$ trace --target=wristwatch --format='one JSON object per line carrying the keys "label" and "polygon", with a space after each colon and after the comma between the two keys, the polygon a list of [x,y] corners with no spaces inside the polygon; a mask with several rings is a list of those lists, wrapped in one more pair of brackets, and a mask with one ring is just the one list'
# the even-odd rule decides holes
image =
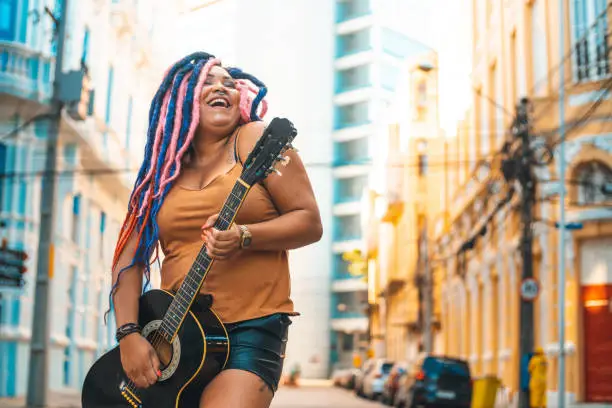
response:
{"label": "wristwatch", "polygon": [[247,226],[243,225],[239,225],[240,230],[241,234],[241,238],[240,247],[242,248],[246,248],[250,246],[252,240],[252,236],[250,231]]}

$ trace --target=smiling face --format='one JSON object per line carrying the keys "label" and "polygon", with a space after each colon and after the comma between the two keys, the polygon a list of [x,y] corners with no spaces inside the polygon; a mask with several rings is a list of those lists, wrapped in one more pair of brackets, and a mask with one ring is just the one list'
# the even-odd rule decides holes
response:
{"label": "smiling face", "polygon": [[240,94],[237,89],[235,81],[226,70],[219,66],[213,66],[210,71],[204,83],[200,97],[200,116],[199,127],[206,133],[210,132],[227,134],[231,133],[238,124],[240,120],[240,111],[239,106],[240,98]]}

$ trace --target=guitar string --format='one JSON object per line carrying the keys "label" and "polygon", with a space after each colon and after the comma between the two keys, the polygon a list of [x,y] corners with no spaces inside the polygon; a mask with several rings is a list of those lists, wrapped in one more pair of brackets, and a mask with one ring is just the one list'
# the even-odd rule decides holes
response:
{"label": "guitar string", "polygon": [[[237,198],[234,194],[236,187],[240,186],[244,188],[241,184],[237,182],[231,192],[224,205],[217,221],[219,229],[224,231],[230,228],[239,206],[241,202],[244,198]],[[151,341],[151,344],[154,349],[159,346],[165,339],[160,333],[160,329],[168,330],[170,328],[163,328],[164,322],[163,318],[160,327],[153,334]],[[220,215],[224,212],[227,206],[230,210],[234,212],[232,219],[232,221],[228,221]],[[214,261],[214,257],[209,255],[206,249],[204,249],[206,258],[208,256],[207,266],[204,270],[205,273],[210,268],[213,261]],[[134,394],[137,388],[132,380],[128,378],[126,388]],[[181,324],[188,312],[186,309],[182,315]],[[178,294],[186,281],[185,278],[176,294]],[[181,327],[177,327],[170,331],[177,332]],[[244,194],[248,193],[248,188],[246,191],[240,194]],[[197,286],[201,288],[202,282]],[[193,296],[197,296],[196,292]],[[191,268],[188,274],[191,272]],[[172,302],[170,307],[172,307]]]}

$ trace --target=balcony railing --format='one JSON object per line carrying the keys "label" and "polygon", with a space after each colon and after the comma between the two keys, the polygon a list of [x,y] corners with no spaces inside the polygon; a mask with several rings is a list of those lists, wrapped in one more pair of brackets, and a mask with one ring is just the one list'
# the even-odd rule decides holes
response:
{"label": "balcony railing", "polygon": [[46,56],[24,45],[14,42],[0,41],[0,94],[7,94],[12,95],[18,98],[29,99],[41,103],[46,103],[50,100],[52,93],[53,69],[53,58]]}

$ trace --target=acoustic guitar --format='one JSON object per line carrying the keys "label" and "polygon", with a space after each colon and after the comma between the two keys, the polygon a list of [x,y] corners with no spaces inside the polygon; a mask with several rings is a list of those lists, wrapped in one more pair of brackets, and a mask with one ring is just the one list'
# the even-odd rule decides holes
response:
{"label": "acoustic guitar", "polygon": [[[204,387],[225,367],[229,354],[228,334],[223,324],[212,308],[212,296],[200,294],[200,289],[214,261],[214,257],[209,256],[203,245],[180,287],[174,294],[163,290],[151,290],[140,296],[138,322],[142,328],[142,335],[152,344],[160,360],[161,375],[155,384],[145,389],[138,388],[132,383],[123,370],[118,346],[101,356],[90,369],[84,381],[82,393],[82,408],[164,408],[197,407]],[[275,117],[266,128],[245,162],[241,175],[235,183],[220,212],[214,228],[225,231],[230,228],[245,198],[253,185],[263,180],[273,171],[280,173],[274,166],[281,160],[285,165],[289,159],[283,156],[298,132],[289,120]]]}

